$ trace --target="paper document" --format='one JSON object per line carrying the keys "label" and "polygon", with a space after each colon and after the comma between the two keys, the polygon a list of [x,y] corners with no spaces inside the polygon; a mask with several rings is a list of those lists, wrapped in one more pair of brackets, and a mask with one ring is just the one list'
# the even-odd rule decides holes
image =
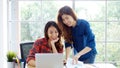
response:
{"label": "paper document", "polygon": [[74,60],[70,58],[67,60],[66,67],[69,68],[85,68],[84,64],[82,64],[84,63],[80,61],[79,60],[77,64],[72,64],[72,60]]}

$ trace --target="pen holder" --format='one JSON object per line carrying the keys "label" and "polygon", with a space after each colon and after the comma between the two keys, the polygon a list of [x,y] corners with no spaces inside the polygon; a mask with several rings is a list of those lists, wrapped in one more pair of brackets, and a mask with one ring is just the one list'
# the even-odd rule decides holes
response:
{"label": "pen holder", "polygon": [[24,62],[20,62],[20,68],[24,68]]}

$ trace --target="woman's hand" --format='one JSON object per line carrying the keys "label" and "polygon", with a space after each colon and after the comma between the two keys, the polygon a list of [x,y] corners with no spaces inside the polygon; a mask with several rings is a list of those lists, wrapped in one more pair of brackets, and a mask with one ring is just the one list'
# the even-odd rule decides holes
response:
{"label": "woman's hand", "polygon": [[80,57],[79,53],[77,54],[73,57],[73,61],[72,64],[77,64],[78,62],[79,57]]}
{"label": "woman's hand", "polygon": [[35,60],[29,60],[27,64],[27,68],[28,67],[30,68],[35,67]]}
{"label": "woman's hand", "polygon": [[30,65],[27,65],[27,68],[37,68]]}
{"label": "woman's hand", "polygon": [[65,58],[63,61],[64,67],[66,65],[67,61]]}
{"label": "woman's hand", "polygon": [[51,45],[53,53],[58,53],[56,47],[55,48],[55,43],[60,39],[58,38],[56,39],[51,41]]}
{"label": "woman's hand", "polygon": [[59,39],[59,38],[56,39],[51,41],[51,43],[52,45],[56,43]]}

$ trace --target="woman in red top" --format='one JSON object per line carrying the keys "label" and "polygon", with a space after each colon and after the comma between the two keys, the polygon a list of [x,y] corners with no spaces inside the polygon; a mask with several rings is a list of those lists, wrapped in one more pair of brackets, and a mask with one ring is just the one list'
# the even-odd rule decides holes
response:
{"label": "woman in red top", "polygon": [[27,60],[26,60],[28,65],[26,66],[29,68],[35,68],[35,53],[63,53],[63,45],[61,43],[61,32],[57,24],[53,21],[49,21],[45,26],[44,32],[45,36],[45,38],[41,38],[36,40],[33,45],[32,49],[31,49],[27,58]]}

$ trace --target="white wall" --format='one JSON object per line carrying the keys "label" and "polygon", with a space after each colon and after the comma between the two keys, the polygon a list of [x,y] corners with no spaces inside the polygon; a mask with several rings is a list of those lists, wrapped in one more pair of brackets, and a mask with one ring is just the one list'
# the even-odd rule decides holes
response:
{"label": "white wall", "polygon": [[[4,63],[2,62],[3,60],[2,53],[3,55],[3,47],[2,49],[3,41],[3,22],[2,24],[3,20],[3,17],[2,19],[3,13],[2,15],[3,11],[1,10],[0,13],[0,58],[2,59],[0,59],[0,67],[4,68],[3,67],[3,65],[1,65],[2,64]],[[3,4],[2,2],[4,1],[0,0],[0,10],[1,8],[2,10]]]}
{"label": "white wall", "polygon": [[0,68],[6,68],[7,64],[6,62],[6,58],[7,44],[7,0],[0,0]]}

